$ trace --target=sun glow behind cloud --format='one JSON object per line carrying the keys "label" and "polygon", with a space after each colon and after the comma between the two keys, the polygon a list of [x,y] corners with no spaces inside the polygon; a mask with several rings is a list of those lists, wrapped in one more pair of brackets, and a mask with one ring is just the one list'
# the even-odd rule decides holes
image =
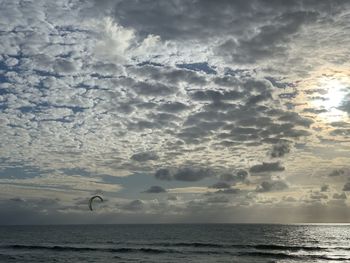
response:
{"label": "sun glow behind cloud", "polygon": [[346,96],[346,84],[342,80],[334,78],[325,77],[320,79],[319,87],[325,89],[327,93],[322,98],[313,101],[314,106],[318,106],[328,111],[319,114],[319,116],[325,120],[331,122],[337,121],[341,121],[348,117],[345,112],[338,109],[341,105]]}

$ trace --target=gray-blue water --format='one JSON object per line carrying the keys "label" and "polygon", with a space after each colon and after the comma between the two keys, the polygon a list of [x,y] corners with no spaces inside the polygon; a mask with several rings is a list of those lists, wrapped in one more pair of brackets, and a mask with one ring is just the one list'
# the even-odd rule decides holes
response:
{"label": "gray-blue water", "polygon": [[210,262],[320,262],[350,262],[350,225],[248,225],[226,224],[212,224],[208,225],[81,225],[59,226],[0,226],[0,262],[4,263],[13,262],[53,262],[66,263],[85,262]]}

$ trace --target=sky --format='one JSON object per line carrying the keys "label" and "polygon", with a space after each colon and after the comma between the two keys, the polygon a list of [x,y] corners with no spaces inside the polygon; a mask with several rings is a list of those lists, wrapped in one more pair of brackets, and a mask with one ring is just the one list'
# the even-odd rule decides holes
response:
{"label": "sky", "polygon": [[[346,0],[251,0],[165,0],[0,0],[0,224],[84,224],[107,223],[257,223],[350,222],[350,2]],[[88,199],[95,194],[101,195],[105,202],[94,201],[94,211],[89,210]]]}

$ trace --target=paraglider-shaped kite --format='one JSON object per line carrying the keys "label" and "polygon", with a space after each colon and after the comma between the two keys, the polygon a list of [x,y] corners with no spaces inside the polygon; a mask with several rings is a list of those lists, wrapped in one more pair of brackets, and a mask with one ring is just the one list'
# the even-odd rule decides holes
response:
{"label": "paraglider-shaped kite", "polygon": [[97,195],[92,197],[91,197],[89,201],[89,208],[92,212],[93,211],[92,204],[94,200],[94,199],[98,198],[96,199],[100,199],[101,202],[103,202],[103,198],[101,196]]}

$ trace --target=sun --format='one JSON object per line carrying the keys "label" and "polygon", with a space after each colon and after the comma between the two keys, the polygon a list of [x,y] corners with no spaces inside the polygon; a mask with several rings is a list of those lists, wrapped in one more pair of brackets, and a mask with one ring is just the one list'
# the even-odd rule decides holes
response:
{"label": "sun", "polygon": [[323,110],[323,111],[319,113],[319,117],[325,120],[330,122],[334,122],[343,120],[347,117],[347,113],[339,109],[345,98],[347,94],[348,85],[343,79],[339,79],[330,77],[323,77],[319,79],[318,88],[323,91],[321,96],[314,97],[311,103],[313,107]]}

